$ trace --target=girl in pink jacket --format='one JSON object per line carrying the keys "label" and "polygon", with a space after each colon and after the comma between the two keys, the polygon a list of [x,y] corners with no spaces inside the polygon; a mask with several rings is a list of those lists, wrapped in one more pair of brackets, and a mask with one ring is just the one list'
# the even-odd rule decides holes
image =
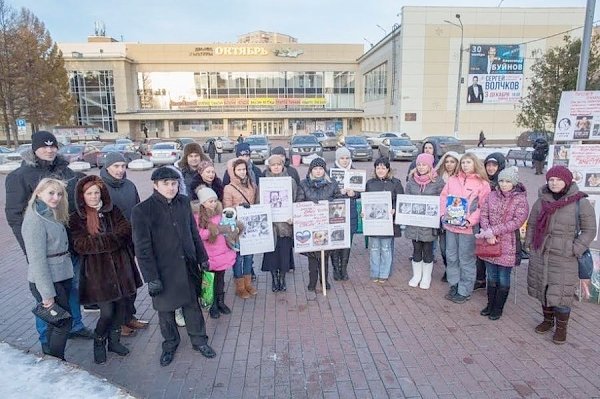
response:
{"label": "girl in pink jacket", "polygon": [[199,201],[199,209],[194,213],[198,226],[199,234],[201,238],[209,259],[209,270],[215,273],[214,288],[215,300],[209,311],[211,318],[219,318],[221,314],[230,314],[231,310],[224,304],[224,276],[226,270],[232,268],[236,260],[236,252],[229,247],[221,229],[230,228],[229,226],[219,226],[222,216],[223,207],[220,201],[218,201],[217,194],[210,188],[203,186],[198,188],[196,193]]}
{"label": "girl in pink jacket", "polygon": [[471,153],[467,153],[460,159],[460,170],[458,174],[449,178],[440,196],[440,213],[442,217],[442,225],[446,232],[446,253],[447,265],[446,272],[450,290],[445,297],[453,302],[461,304],[470,299],[476,276],[475,238],[472,227],[479,225],[480,209],[490,192],[490,187],[486,172],[482,162],[477,156]]}

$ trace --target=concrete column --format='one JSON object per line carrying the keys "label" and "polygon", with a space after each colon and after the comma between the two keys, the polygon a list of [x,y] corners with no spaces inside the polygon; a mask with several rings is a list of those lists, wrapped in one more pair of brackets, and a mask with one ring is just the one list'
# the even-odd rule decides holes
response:
{"label": "concrete column", "polygon": [[289,118],[284,118],[283,121],[283,128],[282,135],[288,137],[290,136],[289,127]]}
{"label": "concrete column", "polygon": [[163,129],[161,137],[168,138],[172,137],[171,136],[169,121],[170,120],[164,120],[163,123]]}
{"label": "concrete column", "polygon": [[230,132],[229,131],[229,123],[228,125],[229,119],[227,118],[225,118],[222,120],[223,124],[223,134],[225,137],[229,137]]}
{"label": "concrete column", "polygon": [[347,136],[348,132],[348,120],[347,118],[343,118],[342,121],[342,132],[343,136]]}

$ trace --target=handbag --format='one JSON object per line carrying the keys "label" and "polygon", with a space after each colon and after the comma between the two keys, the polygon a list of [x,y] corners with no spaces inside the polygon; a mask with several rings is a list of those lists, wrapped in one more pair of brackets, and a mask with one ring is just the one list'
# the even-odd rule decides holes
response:
{"label": "handbag", "polygon": [[48,308],[44,307],[42,303],[38,303],[32,310],[33,314],[47,323],[52,325],[58,327],[66,320],[71,318],[71,314],[55,302]]}
{"label": "handbag", "polygon": [[490,257],[497,257],[501,255],[502,249],[499,242],[492,244],[488,243],[486,239],[477,238],[475,244],[475,255],[480,258],[485,257],[489,258]]}
{"label": "handbag", "polygon": [[[592,275],[594,266],[592,256],[588,247],[578,259],[578,271],[579,279],[590,279]],[[580,204],[579,199],[576,204],[576,239],[580,234],[580,223],[579,219],[580,211]]]}
{"label": "handbag", "polygon": [[213,272],[203,271],[202,274],[201,290],[201,294],[200,298],[201,306],[205,308],[212,306],[214,299],[214,283],[215,273]]}

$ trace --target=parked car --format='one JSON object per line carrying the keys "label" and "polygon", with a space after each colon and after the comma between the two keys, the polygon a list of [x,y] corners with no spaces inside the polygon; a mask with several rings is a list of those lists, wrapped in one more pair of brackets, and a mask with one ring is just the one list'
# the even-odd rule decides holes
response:
{"label": "parked car", "polygon": [[174,141],[177,143],[182,147],[180,148],[184,148],[186,144],[193,143],[197,142],[192,138],[178,138]]}
{"label": "parked car", "polygon": [[104,167],[105,159],[108,154],[112,152],[118,152],[122,154],[125,159],[127,164],[133,160],[140,159],[142,158],[141,154],[136,150],[133,144],[110,144],[103,147],[100,154],[98,156],[98,167]]}
{"label": "parked car", "polygon": [[93,145],[89,144],[70,144],[63,147],[58,151],[69,163],[79,161],[88,162],[92,166],[98,166],[98,157],[100,153],[99,149]]}
{"label": "parked car", "polygon": [[182,154],[182,149],[180,145],[176,142],[161,142],[153,144],[151,149],[147,155],[148,159],[156,165],[164,165],[173,164],[181,158]]}
{"label": "parked car", "polygon": [[120,138],[115,140],[115,144],[133,144],[133,141],[127,138]]}
{"label": "parked car", "polygon": [[360,136],[347,136],[344,141],[345,147],[350,151],[352,160],[364,160],[371,161],[373,158],[373,150],[367,141],[366,137]]}
{"label": "parked car", "polygon": [[336,149],[337,145],[338,139],[334,132],[315,131],[310,134],[316,137],[319,142],[324,149]]}
{"label": "parked car", "polygon": [[316,137],[313,135],[297,135],[293,136],[290,142],[289,153],[290,160],[294,155],[298,155],[302,157],[311,155],[315,154],[319,156],[319,157],[323,157],[323,148]]}
{"label": "parked car", "polygon": [[372,148],[378,148],[381,144],[385,138],[402,138],[410,140],[410,138],[406,133],[390,132],[384,132],[386,133],[382,133],[375,137],[368,137],[367,140],[371,147]]}
{"label": "parked car", "polygon": [[208,147],[209,143],[217,140],[220,139],[223,146],[223,151],[226,152],[233,153],[235,148],[235,142],[227,137],[219,136],[215,137],[210,137],[206,139],[205,143],[202,144],[203,151],[206,153],[208,152]]}
{"label": "parked car", "polygon": [[21,154],[18,152],[13,150],[6,147],[0,146],[0,164],[2,164],[10,162],[21,162],[22,160]]}
{"label": "parked car", "polygon": [[415,157],[418,152],[417,148],[410,140],[402,138],[385,138],[379,146],[379,152],[380,156],[387,157],[390,161],[399,160],[411,160]]}
{"label": "parked car", "polygon": [[449,151],[454,151],[460,154],[465,153],[465,145],[459,140],[454,137],[450,136],[429,136],[422,140],[422,142],[430,141],[436,145],[436,152],[438,156],[442,156],[444,154]]}
{"label": "parked car", "polygon": [[153,145],[157,143],[159,143],[163,141],[163,139],[159,138],[146,138],[139,147],[139,150],[141,154],[145,156],[149,156],[149,154],[151,151]]}
{"label": "parked car", "polygon": [[26,144],[23,144],[19,145],[15,151],[21,155],[23,155],[23,153],[29,150],[31,150],[32,146],[31,142]]}
{"label": "parked car", "polygon": [[265,163],[266,159],[270,157],[271,153],[271,144],[266,136],[249,136],[244,139],[244,143],[246,143],[250,146],[251,154],[251,159],[258,163]]}
{"label": "parked car", "polygon": [[552,142],[553,138],[553,133],[546,131],[528,131],[521,133],[517,139],[517,146],[524,148],[533,147],[534,142],[538,139],[543,139],[550,143]]}

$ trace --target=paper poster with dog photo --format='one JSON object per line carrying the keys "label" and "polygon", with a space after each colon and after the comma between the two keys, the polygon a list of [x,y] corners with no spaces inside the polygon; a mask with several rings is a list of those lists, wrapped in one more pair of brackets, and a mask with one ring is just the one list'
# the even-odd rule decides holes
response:
{"label": "paper poster with dog photo", "polygon": [[312,202],[293,203],[294,251],[297,253],[344,248],[350,248],[350,202],[347,198],[342,200],[328,201],[320,201],[316,204]]}
{"label": "paper poster with dog photo", "polygon": [[344,188],[347,190],[352,190],[362,192],[364,192],[366,187],[366,170],[359,170],[351,169],[345,171],[344,182]]}
{"label": "paper poster with dog photo", "polygon": [[394,232],[393,227],[391,192],[387,191],[381,191],[379,192],[366,192],[361,194],[362,208],[361,215],[363,223],[363,234],[366,236],[393,236]]}
{"label": "paper poster with dog photo", "polygon": [[240,244],[240,255],[247,255],[274,251],[275,245],[274,241],[271,208],[269,204],[256,204],[247,209],[241,206],[236,207],[238,220],[243,224],[243,231],[239,238]]}
{"label": "paper poster with dog photo", "polygon": [[273,222],[286,222],[292,219],[293,211],[292,205],[293,201],[292,178],[288,176],[283,177],[262,177],[260,180],[259,190],[260,202],[262,204],[267,204],[271,206],[272,216]]}
{"label": "paper poster with dog photo", "polygon": [[337,183],[340,190],[344,188],[344,179],[346,170],[341,168],[330,168],[329,170],[330,174],[330,178]]}
{"label": "paper poster with dog photo", "polygon": [[[440,227],[440,196],[428,196],[400,194],[397,195],[395,223],[402,225],[437,228]],[[464,209],[462,214],[464,218]]]}

